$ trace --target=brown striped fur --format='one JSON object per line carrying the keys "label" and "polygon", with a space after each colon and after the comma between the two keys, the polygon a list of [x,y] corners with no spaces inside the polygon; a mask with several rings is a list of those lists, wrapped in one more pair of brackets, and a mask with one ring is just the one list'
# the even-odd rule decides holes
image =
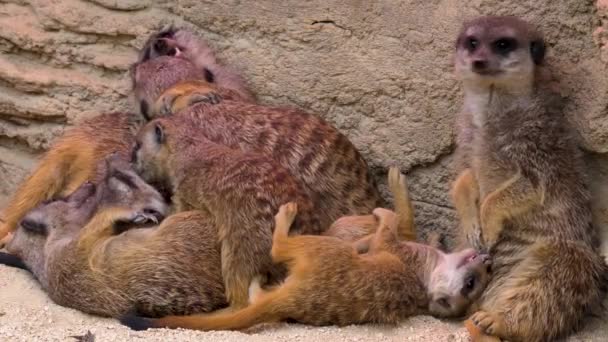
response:
{"label": "brown striped fur", "polygon": [[455,205],[460,215],[464,242],[491,252],[494,262],[494,276],[479,303],[479,309],[470,319],[483,333],[477,340],[488,339],[488,335],[514,341],[551,341],[565,336],[580,328],[584,319],[605,298],[608,267],[598,253],[598,235],[591,223],[590,199],[580,152],[564,114],[552,107],[550,98],[535,79],[544,57],[544,43],[540,34],[526,22],[513,17],[481,17],[465,24],[458,39],[455,59],[456,73],[463,83],[465,92],[464,111],[459,115],[458,162],[459,175],[452,190]]}
{"label": "brown striped fur", "polygon": [[[140,99],[147,103],[148,108],[163,108],[162,113],[150,110],[148,114],[151,118],[170,112],[177,115],[191,118],[197,133],[216,143],[243,150],[262,153],[272,158],[289,171],[302,185],[315,204],[320,217],[322,226],[326,227],[342,216],[368,213],[374,208],[384,204],[368,169],[367,163],[348,139],[328,123],[319,117],[297,109],[267,106],[246,102],[225,95],[223,86],[215,88],[222,101],[217,105],[189,100],[192,95],[199,97],[192,79],[198,77],[194,65],[183,58],[160,56],[135,65],[134,92],[143,94]],[[201,93],[208,94],[207,87],[203,80]],[[173,110],[173,104],[186,103],[188,107],[179,106]]]}
{"label": "brown striped fur", "polygon": [[222,256],[222,273],[226,287],[226,293],[231,305],[238,307],[247,304],[247,290],[252,279],[256,276],[274,272],[269,255],[273,225],[273,215],[281,203],[293,198],[302,207],[302,214],[296,222],[294,231],[318,235],[323,229],[313,207],[312,202],[300,185],[288,172],[273,160],[263,155],[252,152],[245,153],[240,150],[217,144],[198,134],[189,118],[173,116],[154,120],[144,127],[138,135],[134,156],[135,167],[143,178],[150,182],[163,184],[173,192],[172,200],[177,211],[200,210],[208,212],[217,220]]}

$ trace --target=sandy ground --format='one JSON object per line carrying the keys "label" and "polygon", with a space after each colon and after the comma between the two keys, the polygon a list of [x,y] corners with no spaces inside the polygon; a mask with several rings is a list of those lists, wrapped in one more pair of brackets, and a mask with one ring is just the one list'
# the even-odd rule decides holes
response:
{"label": "sandy ground", "polygon": [[[156,330],[144,332],[134,332],[120,325],[114,320],[91,316],[54,304],[40,288],[36,281],[27,273],[21,270],[0,266],[0,341],[77,341],[70,336],[86,334],[89,330],[95,337],[95,341],[202,341],[257,341],[261,342],[274,341],[322,341],[326,342],[345,341],[469,341],[468,335],[459,323],[439,320],[425,316],[414,317],[405,321],[398,327],[376,326],[370,325],[339,328],[335,327],[316,328],[293,324],[284,324],[268,325],[253,329],[246,334],[237,332],[200,332],[181,330]],[[591,320],[584,331],[572,337],[567,341],[608,341],[608,321],[604,318]]]}

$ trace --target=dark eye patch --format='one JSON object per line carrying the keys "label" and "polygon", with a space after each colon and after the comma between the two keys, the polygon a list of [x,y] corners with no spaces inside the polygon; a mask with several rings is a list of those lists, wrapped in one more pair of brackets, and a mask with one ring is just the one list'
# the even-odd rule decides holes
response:
{"label": "dark eye patch", "polygon": [[137,141],[134,146],[131,152],[131,162],[136,162],[137,158],[137,153],[141,147],[141,143],[138,141]]}
{"label": "dark eye patch", "polygon": [[479,44],[479,40],[474,37],[467,37],[464,42],[465,46],[465,47],[469,52],[473,52],[474,51],[478,48]]}
{"label": "dark eye patch", "polygon": [[461,295],[465,297],[471,293],[475,287],[475,286],[477,282],[477,275],[473,273],[466,276],[464,280],[463,286],[461,290]]}
{"label": "dark eye patch", "polygon": [[140,112],[146,121],[149,121],[150,119],[149,111],[149,107],[146,101],[145,100],[141,100],[140,103]]}
{"label": "dark eye patch", "polygon": [[46,235],[47,233],[47,226],[45,223],[32,220],[28,219],[23,219],[20,223],[21,227],[26,231],[35,234]]}
{"label": "dark eye patch", "polygon": [[129,187],[131,188],[135,188],[136,186],[135,182],[131,176],[125,173],[119,171],[115,171],[112,176]]}
{"label": "dark eye patch", "polygon": [[518,45],[516,40],[512,38],[502,38],[497,40],[492,44],[492,48],[495,53],[505,56],[509,54],[511,52],[517,49]]}
{"label": "dark eye patch", "polygon": [[451,307],[449,301],[447,297],[444,297],[437,299],[436,302],[443,307],[449,309]]}

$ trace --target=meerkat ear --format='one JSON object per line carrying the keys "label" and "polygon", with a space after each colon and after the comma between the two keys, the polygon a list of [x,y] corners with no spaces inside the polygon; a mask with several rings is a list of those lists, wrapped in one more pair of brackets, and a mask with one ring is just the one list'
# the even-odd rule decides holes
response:
{"label": "meerkat ear", "polygon": [[160,145],[164,143],[165,141],[164,127],[160,123],[156,123],[155,126],[155,130],[154,128],[156,142]]}
{"label": "meerkat ear", "polygon": [[536,65],[540,65],[544,60],[545,54],[546,49],[544,41],[542,39],[538,39],[531,42],[530,47],[530,54],[531,52],[532,59]]}

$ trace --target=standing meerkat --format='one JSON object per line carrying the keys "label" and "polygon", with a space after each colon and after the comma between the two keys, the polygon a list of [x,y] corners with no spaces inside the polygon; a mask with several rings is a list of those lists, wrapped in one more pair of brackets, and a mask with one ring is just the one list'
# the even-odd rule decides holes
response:
{"label": "standing meerkat", "polygon": [[493,278],[479,301],[479,310],[471,316],[467,326],[482,332],[473,331],[477,340],[501,338],[516,341],[545,341],[560,338],[578,329],[586,316],[602,301],[606,293],[608,268],[597,251],[598,235],[591,223],[590,198],[586,185],[582,159],[566,119],[562,113],[550,110],[548,99],[536,82],[535,75],[544,58],[545,46],[541,35],[527,23],[515,17],[481,17],[465,24],[457,40],[455,66],[457,75],[464,85],[464,109],[459,118],[458,153],[460,174],[453,187],[452,195],[461,220],[464,239],[472,246],[489,250],[493,258]]}
{"label": "standing meerkat", "polygon": [[[288,236],[289,228],[296,217],[297,206],[294,202],[281,206],[275,218],[275,228],[271,253],[274,263],[287,263],[290,274],[281,285],[267,291],[258,289],[252,293],[252,302],[248,307],[235,312],[181,317],[177,316],[154,319],[126,316],[121,319],[122,323],[136,330],[144,330],[150,328],[185,328],[203,330],[240,330],[262,323],[290,320],[313,325],[334,325],[343,326],[352,324],[375,323],[395,324],[412,315],[427,314],[443,317],[460,316],[483,290],[489,278],[489,256],[478,254],[472,249],[452,254],[445,254],[432,247],[411,242],[399,242],[397,234],[398,218],[392,211],[379,208],[374,210],[374,215],[378,217],[379,227],[369,242],[368,253],[361,254],[350,244],[333,237],[315,236]],[[252,289],[258,288],[254,282]]]}
{"label": "standing meerkat", "polygon": [[[384,205],[366,162],[348,138],[321,118],[297,109],[266,106],[223,98],[219,105],[200,102],[173,113],[171,104],[190,102],[182,96],[188,97],[191,92],[177,79],[183,76],[182,71],[192,67],[190,61],[180,58],[162,56],[150,60],[135,67],[134,74],[135,93],[146,94],[145,101],[154,101],[147,108],[163,108],[153,103],[169,104],[162,113],[148,111],[149,117],[154,118],[167,113],[189,118],[196,129],[196,133],[216,143],[248,152],[258,152],[270,157],[290,172],[305,189],[319,211],[321,226],[328,227],[341,216],[369,213],[372,209]],[[175,84],[161,92],[156,79],[162,79],[163,84]],[[192,84],[187,77],[183,77],[186,84]],[[149,70],[157,70],[154,74]],[[152,100],[156,96],[160,97]]]}
{"label": "standing meerkat", "polygon": [[189,210],[202,210],[209,213],[216,221],[221,249],[222,271],[227,297],[232,306],[239,307],[246,305],[249,284],[254,277],[275,273],[269,254],[272,242],[273,216],[281,203],[292,197],[302,207],[302,214],[295,224],[295,232],[319,234],[323,228],[310,198],[290,173],[270,158],[254,152],[245,152],[212,142],[198,133],[190,118],[174,116],[155,120],[146,125],[138,134],[133,154],[133,161],[136,169],[143,179],[154,184],[160,184],[172,192],[171,199],[177,212]]}

